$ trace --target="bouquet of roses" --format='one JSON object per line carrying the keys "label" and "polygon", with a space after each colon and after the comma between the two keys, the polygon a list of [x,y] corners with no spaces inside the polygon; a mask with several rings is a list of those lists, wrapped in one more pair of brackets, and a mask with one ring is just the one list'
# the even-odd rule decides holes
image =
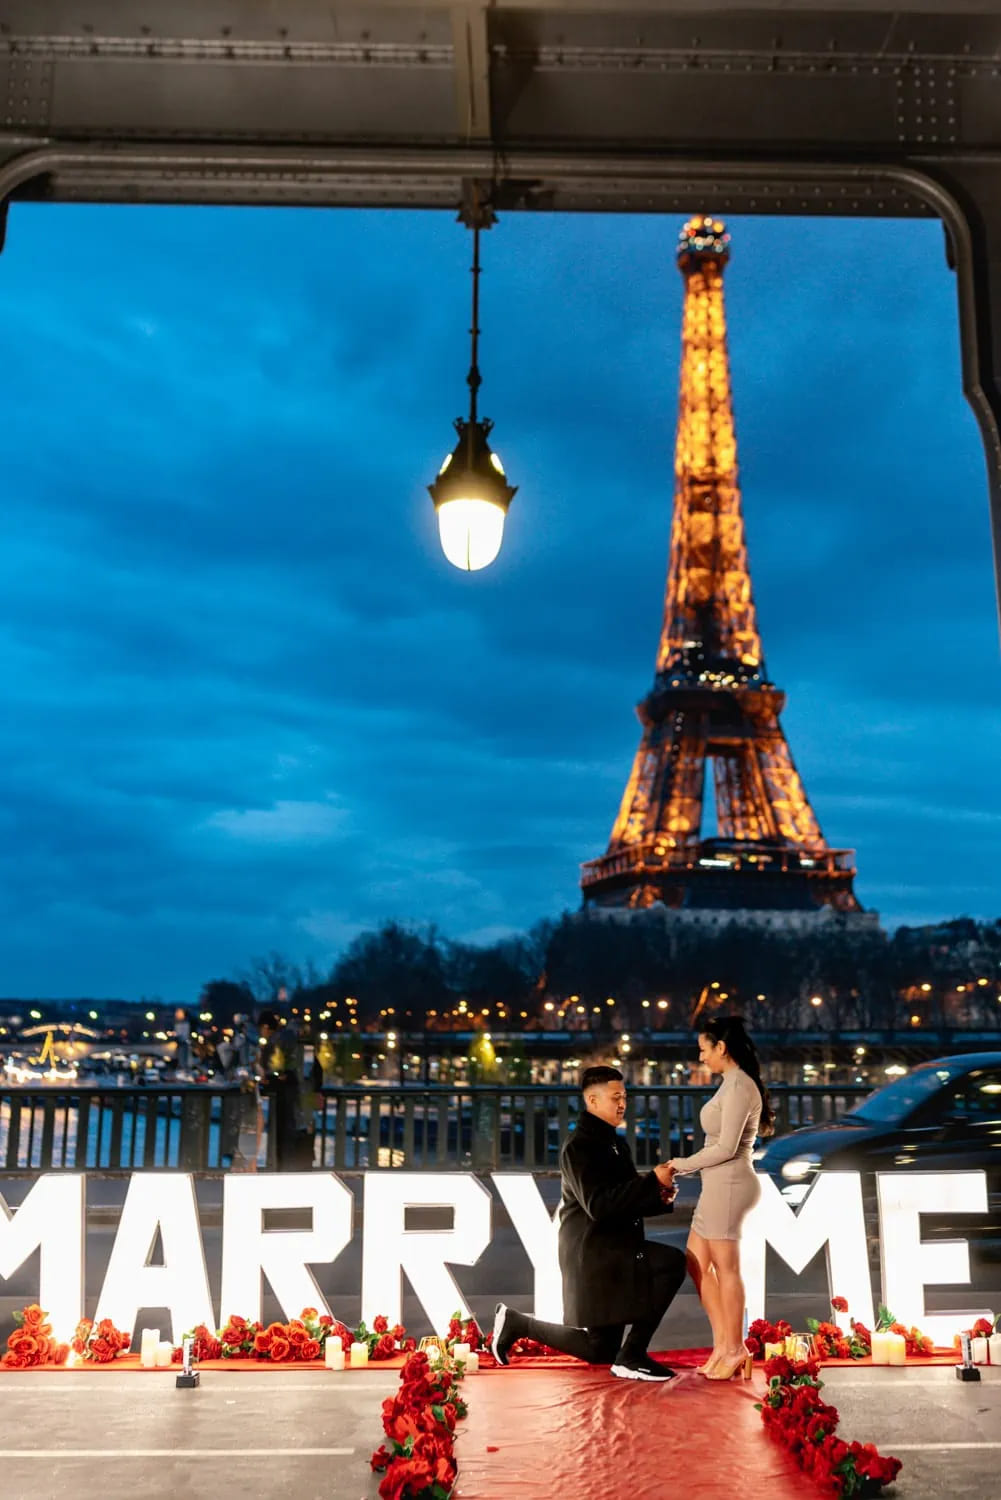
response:
{"label": "bouquet of roses", "polygon": [[84,1318],[78,1324],[69,1348],[84,1359],[98,1363],[110,1363],[121,1353],[128,1350],[131,1342],[131,1334],[117,1329],[110,1318],[105,1318],[95,1325],[92,1319]]}
{"label": "bouquet of roses", "polygon": [[59,1343],[53,1338],[51,1325],[47,1322],[48,1314],[37,1304],[31,1304],[13,1315],[17,1328],[7,1339],[7,1350],[0,1359],[0,1366],[10,1369],[23,1369],[50,1363],[60,1365],[65,1363],[69,1352],[69,1345]]}
{"label": "bouquet of roses", "polygon": [[[468,1343],[471,1352],[491,1352],[492,1333],[484,1336],[474,1318],[463,1319],[461,1313],[457,1310],[452,1314],[445,1339],[445,1346],[450,1352],[455,1343]],[[519,1347],[523,1348],[526,1341],[521,1341]]]}
{"label": "bouquet of roses", "polygon": [[746,1348],[754,1360],[763,1360],[765,1345],[769,1343],[783,1343],[785,1338],[793,1333],[792,1326],[782,1319],[774,1324],[764,1319],[757,1319],[750,1323],[745,1341]]}
{"label": "bouquet of roses", "polygon": [[[860,1359],[871,1355],[871,1332],[865,1325],[852,1318],[850,1322],[850,1334],[846,1334],[835,1323],[808,1318],[807,1326],[814,1338],[816,1353],[822,1358]],[[845,1298],[836,1296],[831,1299],[832,1310],[836,1313],[848,1312],[848,1304]]]}
{"label": "bouquet of roses", "polygon": [[446,1367],[432,1367],[425,1352],[412,1353],[403,1368],[398,1393],[383,1402],[383,1426],[387,1441],[371,1457],[372,1468],[383,1475],[378,1491],[385,1500],[447,1500],[457,1476],[453,1437],[456,1421],[467,1414],[457,1383],[461,1376]]}
{"label": "bouquet of roses", "polygon": [[872,1444],[847,1443],[835,1434],[840,1419],[837,1409],[822,1400],[818,1360],[794,1361],[780,1355],[765,1362],[765,1373],[770,1383],[764,1401],[758,1404],[767,1432],[788,1449],[804,1472],[819,1483],[831,1486],[836,1494],[848,1496],[875,1496],[886,1485],[893,1483],[902,1466],[898,1458],[883,1458]]}
{"label": "bouquet of roses", "polygon": [[[345,1350],[355,1341],[367,1342],[369,1351],[369,1359],[375,1361],[392,1358],[397,1352],[412,1353],[416,1348],[416,1340],[408,1336],[405,1328],[401,1323],[390,1327],[386,1316],[380,1314],[374,1317],[371,1331],[367,1328],[364,1322],[360,1323],[354,1333],[344,1329],[347,1338],[343,1341]],[[330,1329],[331,1333],[339,1331],[344,1325],[338,1325],[336,1329]]]}

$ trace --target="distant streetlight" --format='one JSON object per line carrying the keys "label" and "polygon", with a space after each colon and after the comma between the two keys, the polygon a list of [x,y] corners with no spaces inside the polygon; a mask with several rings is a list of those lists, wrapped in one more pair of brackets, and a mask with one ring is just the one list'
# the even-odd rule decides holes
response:
{"label": "distant streetlight", "polygon": [[475,571],[490,565],[499,553],[506,514],[517,487],[509,486],[500,458],[491,450],[488,439],[493,423],[478,417],[477,400],[481,378],[478,366],[480,257],[479,252],[479,232],[493,223],[493,211],[479,203],[475,197],[468,221],[473,233],[471,363],[467,378],[470,394],[469,418],[454,421],[459,441],[445,459],[434,482],[428,488],[437,514],[440,544],[448,561],[461,570]]}
{"label": "distant streetlight", "polygon": [[823,1004],[823,998],[818,995],[810,996],[810,1002],[813,1007],[818,1008]]}

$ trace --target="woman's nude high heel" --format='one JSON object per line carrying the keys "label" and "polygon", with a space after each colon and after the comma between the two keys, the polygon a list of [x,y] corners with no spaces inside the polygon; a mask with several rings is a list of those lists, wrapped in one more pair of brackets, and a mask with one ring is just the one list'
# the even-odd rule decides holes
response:
{"label": "woman's nude high heel", "polygon": [[713,1369],[722,1356],[719,1351],[714,1350],[703,1364],[695,1368],[697,1374],[707,1375]]}
{"label": "woman's nude high heel", "polygon": [[723,1357],[714,1364],[713,1368],[706,1372],[706,1378],[711,1380],[750,1379],[751,1373],[752,1357],[747,1349],[743,1349],[729,1358]]}

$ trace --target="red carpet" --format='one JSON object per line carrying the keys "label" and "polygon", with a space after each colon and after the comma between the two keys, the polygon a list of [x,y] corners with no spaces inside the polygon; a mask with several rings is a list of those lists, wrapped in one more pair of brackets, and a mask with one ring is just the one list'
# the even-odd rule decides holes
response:
{"label": "red carpet", "polygon": [[708,1382],[687,1368],[666,1386],[614,1379],[606,1369],[527,1362],[484,1372],[465,1383],[470,1414],[459,1427],[457,1500],[529,1500],[566,1495],[578,1500],[659,1500],[682,1495],[688,1500],[718,1500],[725,1495],[747,1500],[797,1500],[821,1494],[784,1451],[766,1437],[755,1404],[765,1384],[760,1369],[751,1382]]}

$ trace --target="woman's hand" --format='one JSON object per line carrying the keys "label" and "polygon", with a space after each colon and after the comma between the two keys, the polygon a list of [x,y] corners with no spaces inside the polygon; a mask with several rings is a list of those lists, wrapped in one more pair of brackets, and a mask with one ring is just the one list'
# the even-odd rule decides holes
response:
{"label": "woman's hand", "polygon": [[660,1163],[653,1168],[654,1173],[663,1188],[670,1189],[674,1186],[674,1169],[671,1163]]}

